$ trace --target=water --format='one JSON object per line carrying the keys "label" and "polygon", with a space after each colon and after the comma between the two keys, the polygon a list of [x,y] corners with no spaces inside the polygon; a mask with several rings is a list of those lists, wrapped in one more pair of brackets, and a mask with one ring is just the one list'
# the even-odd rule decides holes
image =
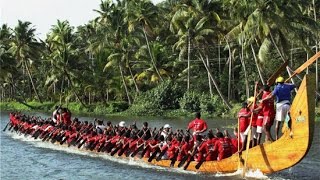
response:
{"label": "water", "polygon": [[[139,162],[128,160],[122,160],[103,154],[94,154],[82,152],[75,148],[67,148],[58,146],[29,138],[12,133],[2,131],[8,120],[8,112],[1,112],[1,117],[0,121],[1,127],[1,139],[0,144],[1,148],[0,159],[1,157],[0,176],[0,180],[25,179],[78,179],[76,180],[88,179],[162,179],[241,179],[241,172],[229,174],[202,174],[180,170],[158,167]],[[319,121],[316,125],[313,144],[307,156],[297,165],[289,169],[267,176],[264,175],[259,172],[249,172],[248,174],[251,178],[260,179],[319,179],[320,175],[319,169],[320,163],[320,158],[319,151],[320,147],[319,130],[320,125]],[[139,128],[144,121],[148,121],[151,127],[159,127],[169,123],[174,129],[179,128],[185,129],[189,119],[147,118],[133,118],[114,117],[107,119],[115,123],[125,120],[127,124],[131,124],[135,119]],[[219,127],[220,129],[231,128],[231,125],[236,123],[235,120],[207,120],[210,128],[214,128]],[[80,117],[80,120],[92,120],[92,117]],[[39,116],[49,116],[39,113],[35,114]]]}

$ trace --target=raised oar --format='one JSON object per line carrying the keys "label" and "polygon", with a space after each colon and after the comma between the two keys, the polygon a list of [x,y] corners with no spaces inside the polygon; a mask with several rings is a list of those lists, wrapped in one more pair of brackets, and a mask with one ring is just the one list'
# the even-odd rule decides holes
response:
{"label": "raised oar", "polygon": [[[242,177],[244,177],[246,172],[247,164],[247,162],[249,154],[249,149],[251,138],[251,128],[253,116],[253,112],[251,114],[249,126],[249,130],[247,139],[246,150],[246,154],[244,164],[242,175]],[[257,86],[259,85],[255,84],[254,95],[254,97],[256,97],[257,95]],[[251,110],[252,112],[254,108],[254,106],[256,102],[256,98],[255,98],[254,98],[253,103]]]}
{"label": "raised oar", "polygon": [[294,72],[286,81],[286,82],[290,80],[291,78],[300,73],[303,71],[317,60],[320,56],[320,52],[318,52],[298,68],[294,71]]}
{"label": "raised oar", "polygon": [[4,131],[6,131],[7,128],[10,123],[10,119],[3,130]]}

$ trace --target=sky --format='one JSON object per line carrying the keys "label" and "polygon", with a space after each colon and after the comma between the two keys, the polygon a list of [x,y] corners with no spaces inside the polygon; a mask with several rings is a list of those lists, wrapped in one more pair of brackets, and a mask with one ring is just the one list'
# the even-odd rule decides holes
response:
{"label": "sky", "polygon": [[[27,21],[31,22],[36,30],[36,35],[40,38],[45,38],[46,34],[51,28],[51,26],[56,24],[57,20],[68,20],[71,25],[76,27],[84,24],[98,16],[98,13],[94,12],[93,9],[99,9],[99,5],[102,0],[0,0],[0,25],[7,24],[11,27],[16,27],[18,20]],[[152,0],[153,3],[158,3],[164,0]]]}

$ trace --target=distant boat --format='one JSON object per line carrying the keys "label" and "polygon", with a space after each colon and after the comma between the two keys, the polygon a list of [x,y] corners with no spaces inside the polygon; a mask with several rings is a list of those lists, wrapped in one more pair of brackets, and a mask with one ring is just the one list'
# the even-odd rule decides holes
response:
{"label": "distant boat", "polygon": [[[247,169],[254,170],[259,170],[265,174],[269,174],[289,168],[300,162],[308,152],[312,143],[314,130],[315,112],[315,77],[311,75],[305,75],[305,76],[294,99],[290,111],[291,117],[290,130],[285,123],[282,130],[283,134],[280,139],[272,143],[265,143],[254,147],[248,150],[249,155],[246,164]],[[197,170],[196,165],[199,163],[192,160],[186,170],[207,173],[231,173],[243,168],[244,164],[244,159],[237,152],[230,157],[219,161],[205,161]],[[174,167],[170,167],[171,160],[161,160],[157,161],[154,159],[150,162],[148,162],[148,158],[133,158],[139,161],[143,161],[147,163],[159,166],[171,168],[177,168],[179,161],[175,163]],[[94,150],[92,151],[84,149],[80,151],[87,151],[91,153],[95,153],[102,154]],[[119,158],[129,159],[130,158],[123,155]],[[55,144],[60,145],[60,142]],[[117,158],[117,155],[113,156]],[[65,144],[61,146],[66,146]]]}

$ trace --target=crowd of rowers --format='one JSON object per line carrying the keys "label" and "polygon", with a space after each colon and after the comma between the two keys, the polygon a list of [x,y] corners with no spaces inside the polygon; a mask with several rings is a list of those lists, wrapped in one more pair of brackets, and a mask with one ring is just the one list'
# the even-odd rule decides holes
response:
{"label": "crowd of rowers", "polygon": [[147,158],[150,162],[153,159],[159,160],[164,159],[170,159],[173,163],[187,158],[187,161],[195,160],[196,161],[209,161],[220,160],[228,157],[238,151],[238,141],[236,137],[231,137],[226,130],[222,133],[217,128],[214,133],[212,130],[207,130],[207,124],[200,116],[200,111],[195,114],[196,118],[190,122],[186,130],[178,129],[174,131],[168,123],[159,129],[149,127],[147,122],[144,122],[141,128],[137,127],[136,123],[128,125],[123,121],[114,125],[109,120],[106,124],[101,120],[95,119],[93,123],[86,121],[81,122],[75,117],[71,122],[71,113],[65,107],[54,113],[54,118],[50,117],[44,120],[40,117],[30,116],[14,112],[10,113],[10,126],[9,130],[30,136],[37,139],[39,138],[43,141],[49,141],[53,143],[67,144],[69,146],[75,146],[79,148],[83,148],[93,151],[110,153],[113,157],[114,154],[134,157],[135,156]]}

